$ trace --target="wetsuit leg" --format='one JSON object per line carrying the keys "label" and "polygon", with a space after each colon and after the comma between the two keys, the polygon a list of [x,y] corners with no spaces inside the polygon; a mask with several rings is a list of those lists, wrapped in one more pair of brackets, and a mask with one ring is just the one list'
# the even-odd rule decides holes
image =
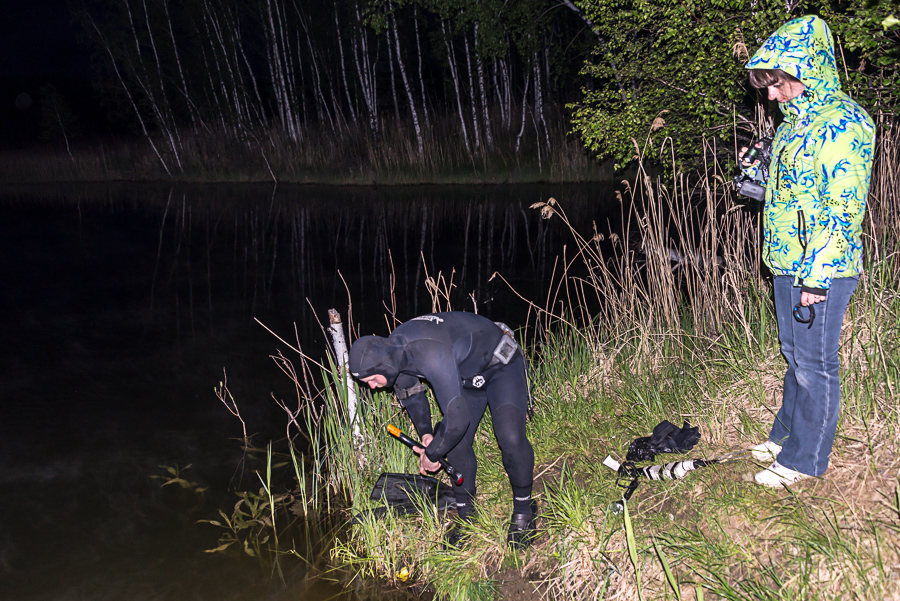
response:
{"label": "wetsuit leg", "polygon": [[472,509],[472,503],[476,490],[476,482],[477,460],[472,446],[478,426],[483,416],[487,403],[487,397],[484,393],[474,392],[466,390],[465,396],[468,406],[470,421],[468,429],[460,442],[446,454],[448,462],[463,475],[464,480],[461,486],[452,485],[457,503],[457,509],[461,518],[467,519]]}
{"label": "wetsuit leg", "polygon": [[526,435],[526,418],[528,406],[528,391],[524,360],[520,352],[509,364],[501,368],[490,379],[487,389],[488,401],[491,411],[493,429],[501,451],[503,464],[507,472],[513,490],[514,512],[531,513],[531,495],[533,483],[534,457],[533,449]]}

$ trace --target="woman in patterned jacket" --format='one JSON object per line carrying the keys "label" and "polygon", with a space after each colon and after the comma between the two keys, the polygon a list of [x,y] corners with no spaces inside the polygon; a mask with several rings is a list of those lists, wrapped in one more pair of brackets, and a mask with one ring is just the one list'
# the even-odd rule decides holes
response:
{"label": "woman in patterned jacket", "polygon": [[[839,417],[840,391],[838,347],[842,320],[862,270],[862,230],[873,160],[875,129],[871,117],[841,89],[830,28],[818,16],[805,16],[786,23],[769,37],[748,63],[751,86],[767,89],[769,99],[778,101],[784,119],[774,137],[765,199],[763,260],[774,275],[775,302],[781,350],[789,365],[784,380],[783,402],[767,440],[751,449],[755,459],[775,462],[754,477],[759,484],[774,487],[790,484],[809,476],[821,476],[827,468]],[[752,176],[759,166],[743,164],[744,170]]]}

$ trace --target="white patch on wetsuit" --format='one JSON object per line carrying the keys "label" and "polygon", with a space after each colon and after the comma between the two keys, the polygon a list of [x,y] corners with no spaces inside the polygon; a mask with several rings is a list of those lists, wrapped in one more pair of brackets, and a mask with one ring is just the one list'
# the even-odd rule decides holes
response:
{"label": "white patch on wetsuit", "polygon": [[425,315],[410,319],[410,321],[423,320],[431,321],[436,324],[442,323],[445,320],[435,315]]}
{"label": "white patch on wetsuit", "polygon": [[485,383],[485,378],[481,375],[476,375],[476,376],[472,378],[472,385],[476,388],[481,388]]}

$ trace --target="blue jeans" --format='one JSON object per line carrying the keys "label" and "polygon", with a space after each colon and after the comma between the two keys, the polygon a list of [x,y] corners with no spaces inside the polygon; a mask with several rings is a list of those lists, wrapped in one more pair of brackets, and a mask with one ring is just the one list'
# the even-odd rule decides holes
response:
{"label": "blue jeans", "polygon": [[[793,308],[800,302],[801,288],[793,286],[793,276],[776,276],[774,280],[775,303],[781,350],[789,365],[784,379],[783,403],[778,413],[768,439],[784,446],[776,459],[780,464],[807,475],[821,476],[827,468],[837,427],[840,409],[839,340],[843,317],[858,282],[858,277],[833,279],[825,300],[815,305],[816,316],[811,325],[798,322],[793,315]],[[801,307],[801,316],[809,317],[809,309]]]}

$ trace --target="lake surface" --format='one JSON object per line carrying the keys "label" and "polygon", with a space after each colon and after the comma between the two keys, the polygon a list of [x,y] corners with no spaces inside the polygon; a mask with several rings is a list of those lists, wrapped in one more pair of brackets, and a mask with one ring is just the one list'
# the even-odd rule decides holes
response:
{"label": "lake surface", "polygon": [[[607,218],[617,222],[620,210],[611,185],[371,188],[98,184],[0,189],[0,543],[0,589],[6,600],[203,600],[360,598],[317,576],[298,559],[283,561],[284,583],[270,577],[254,559],[240,553],[209,554],[222,531],[196,520],[217,518],[218,508],[230,513],[240,491],[259,487],[240,450],[241,424],[224,409],[212,390],[227,372],[228,385],[257,444],[284,437],[284,420],[271,397],[289,398],[293,388],[269,355],[292,352],[260,323],[315,357],[323,357],[327,342],[319,325],[335,307],[358,334],[387,334],[386,313],[403,321],[433,309],[425,282],[428,277],[449,289],[453,309],[475,311],[516,328],[525,326],[530,311],[520,295],[544,307],[557,258],[576,247],[560,219],[544,220],[529,205],[557,197],[576,229],[589,238],[595,220],[600,231],[608,232]],[[162,484],[163,466],[187,467],[182,475],[208,490],[201,494]]]}

